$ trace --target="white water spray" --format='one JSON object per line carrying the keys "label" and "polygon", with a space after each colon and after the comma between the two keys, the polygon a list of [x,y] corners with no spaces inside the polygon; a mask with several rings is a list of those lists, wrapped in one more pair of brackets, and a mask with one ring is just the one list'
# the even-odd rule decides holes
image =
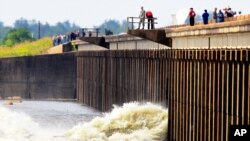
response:
{"label": "white water spray", "polygon": [[0,141],[38,141],[49,140],[53,138],[49,134],[49,132],[45,132],[40,128],[38,124],[33,121],[29,116],[23,113],[14,112],[2,107],[0,107]]}
{"label": "white water spray", "polygon": [[91,122],[76,126],[72,129],[66,133],[67,138],[72,141],[76,140],[83,141],[143,141],[160,141],[164,140],[167,134],[168,118],[168,111],[160,106],[154,105],[150,103],[145,104],[133,103],[129,103],[124,105],[121,107],[114,107],[111,113],[104,114],[104,117],[98,117],[92,120]]}
{"label": "white water spray", "polygon": [[[47,128],[42,127],[33,119],[29,116],[25,114],[20,112],[16,112],[0,106],[0,141],[160,141],[164,140],[167,134],[168,118],[168,111],[162,107],[149,103],[144,104],[134,103],[128,103],[120,107],[115,106],[112,112],[104,114],[103,117],[95,117],[92,121],[88,122],[80,123],[71,129],[70,130],[66,129],[62,132],[60,129],[56,130],[52,128]],[[51,125],[53,128],[56,125]]]}

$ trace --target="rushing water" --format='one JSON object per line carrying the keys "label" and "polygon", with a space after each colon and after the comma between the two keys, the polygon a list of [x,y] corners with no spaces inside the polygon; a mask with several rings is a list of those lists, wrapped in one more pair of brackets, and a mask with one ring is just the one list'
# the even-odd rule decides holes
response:
{"label": "rushing water", "polygon": [[164,140],[167,132],[168,116],[167,110],[160,106],[154,105],[150,103],[145,104],[133,103],[129,103],[125,104],[121,107],[116,107],[109,113],[102,114],[90,108],[71,102],[34,101],[25,101],[22,103],[16,103],[11,106],[4,105],[2,100],[0,103],[0,141],[154,141],[152,140],[159,141]]}

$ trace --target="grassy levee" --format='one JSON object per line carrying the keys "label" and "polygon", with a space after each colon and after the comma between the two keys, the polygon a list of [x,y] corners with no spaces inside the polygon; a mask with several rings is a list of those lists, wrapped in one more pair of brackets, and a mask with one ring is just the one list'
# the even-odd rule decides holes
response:
{"label": "grassy levee", "polygon": [[52,42],[51,38],[46,37],[36,41],[28,42],[21,43],[16,45],[12,47],[8,47],[0,46],[0,58],[10,57],[25,56],[30,56],[43,54],[47,53],[47,51],[51,46],[52,48]]}

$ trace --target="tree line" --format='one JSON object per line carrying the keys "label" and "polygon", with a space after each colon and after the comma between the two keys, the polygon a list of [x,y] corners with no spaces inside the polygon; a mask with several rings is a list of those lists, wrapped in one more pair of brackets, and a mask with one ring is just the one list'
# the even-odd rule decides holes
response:
{"label": "tree line", "polygon": [[[54,35],[62,34],[70,32],[75,31],[81,28],[80,26],[75,24],[76,23],[70,23],[69,21],[59,22],[58,23],[54,25],[50,25],[49,23],[39,23],[39,21],[35,20],[29,20],[22,18],[15,21],[13,27],[9,26],[4,26],[4,23],[0,21],[0,45],[12,46],[16,43],[21,42],[26,40],[33,40],[38,38],[39,36],[39,30],[40,32],[40,38],[49,36],[51,37]],[[126,21],[119,22],[119,21],[111,19],[104,21],[101,25],[97,26],[95,26],[95,28],[99,28],[101,33],[105,34],[105,29],[110,31],[114,34],[118,34],[126,31]]]}

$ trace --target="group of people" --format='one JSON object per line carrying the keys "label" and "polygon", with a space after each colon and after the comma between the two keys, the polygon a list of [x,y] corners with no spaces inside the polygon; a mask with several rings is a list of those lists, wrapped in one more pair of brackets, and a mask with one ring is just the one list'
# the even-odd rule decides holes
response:
{"label": "group of people", "polygon": [[145,23],[145,18],[149,19],[148,20],[148,29],[154,29],[154,20],[153,13],[150,11],[145,11],[143,7],[141,7],[141,10],[139,16],[140,21],[139,19],[139,24],[138,28],[139,30],[142,24],[142,29],[144,29]]}
{"label": "group of people", "polygon": [[53,46],[57,46],[58,45],[67,43],[71,41],[76,40],[76,38],[80,36],[79,32],[69,32],[71,33],[61,34],[57,35],[52,37],[53,45]]}
{"label": "group of people", "polygon": [[[53,45],[53,46],[57,46],[58,45],[67,43],[72,41],[75,40],[80,37],[84,37],[86,34],[84,29],[80,29],[80,30],[73,32],[68,32],[70,33],[56,35],[52,37]],[[90,32],[87,34],[90,36],[92,36],[92,33]]]}
{"label": "group of people", "polygon": [[[234,11],[229,7],[230,8],[226,8],[222,9],[224,10],[224,14],[222,11],[223,10],[219,10],[218,14],[217,12],[217,8],[214,9],[213,14],[213,18],[215,21],[216,22],[224,22],[224,18],[226,17],[230,17],[228,18],[233,17],[237,14],[235,11]],[[241,11],[239,11],[239,15],[241,15]]]}
{"label": "group of people", "polygon": [[[219,12],[217,12],[217,8],[215,8],[213,12],[213,18],[216,23],[219,22],[224,22],[224,18],[227,17],[234,17],[235,14],[236,16],[236,12],[235,12],[230,8],[226,8],[222,10],[224,10],[224,14],[221,9],[220,11],[219,9]],[[189,21],[191,26],[194,26],[195,22],[195,18],[196,14],[193,8],[190,8],[190,11],[188,17],[189,15]],[[202,13],[203,24],[208,24],[209,18],[209,14],[207,10],[205,8],[203,15]],[[238,13],[241,14],[241,12]]]}

